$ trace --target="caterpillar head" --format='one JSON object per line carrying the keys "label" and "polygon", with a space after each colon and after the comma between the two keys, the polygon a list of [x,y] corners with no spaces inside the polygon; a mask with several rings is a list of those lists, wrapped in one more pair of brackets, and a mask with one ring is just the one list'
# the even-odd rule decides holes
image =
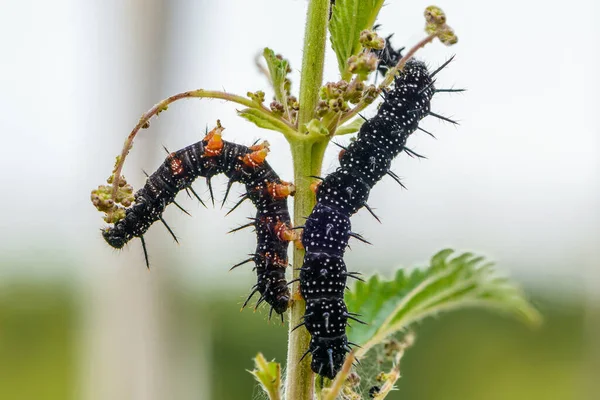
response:
{"label": "caterpillar head", "polygon": [[276,313],[282,314],[287,310],[290,300],[290,294],[289,290],[285,290],[282,288],[279,292],[275,294],[275,299],[271,304]]}
{"label": "caterpillar head", "polygon": [[323,337],[316,339],[311,339],[312,356],[311,369],[320,375],[333,380],[341,368],[344,362],[348,344],[345,335],[332,338]]}
{"label": "caterpillar head", "polygon": [[102,234],[105,240],[110,246],[114,248],[119,249],[123,248],[126,243],[128,242],[129,238],[120,229],[109,227],[102,230]]}

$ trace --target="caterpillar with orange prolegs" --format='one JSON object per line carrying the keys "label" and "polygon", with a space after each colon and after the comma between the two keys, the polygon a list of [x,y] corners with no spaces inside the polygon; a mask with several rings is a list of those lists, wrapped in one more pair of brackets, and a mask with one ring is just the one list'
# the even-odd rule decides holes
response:
{"label": "caterpillar with orange prolegs", "polygon": [[229,178],[225,199],[234,181],[245,185],[246,192],[232,210],[248,198],[257,208],[256,215],[250,223],[235,229],[231,232],[247,227],[254,227],[257,237],[257,245],[256,250],[249,259],[233,266],[232,269],[252,260],[256,264],[257,282],[244,305],[244,307],[257,291],[260,295],[257,306],[264,301],[271,306],[270,317],[273,311],[281,315],[282,320],[290,299],[290,293],[285,277],[285,273],[288,262],[287,252],[289,242],[295,238],[287,205],[287,196],[294,194],[294,184],[282,181],[265,159],[269,150],[267,142],[249,147],[223,140],[221,134],[224,128],[218,122],[216,127],[200,141],[168,155],[163,163],[153,174],[149,175],[144,186],[135,193],[135,201],[125,212],[125,216],[113,225],[103,229],[102,234],[107,243],[118,250],[134,238],[140,238],[142,243],[147,266],[148,260],[144,235],[153,223],[160,219],[176,241],[175,235],[163,219],[162,214],[168,204],[173,203],[180,207],[174,200],[180,190],[190,190],[202,202],[200,198],[190,186],[197,177],[205,177],[212,197],[212,187],[209,182],[213,176],[222,173]]}

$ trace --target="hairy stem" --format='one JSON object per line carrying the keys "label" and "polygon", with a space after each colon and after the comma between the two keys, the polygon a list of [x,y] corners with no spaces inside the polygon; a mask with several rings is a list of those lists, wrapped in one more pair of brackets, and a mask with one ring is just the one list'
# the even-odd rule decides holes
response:
{"label": "hairy stem", "polygon": [[299,98],[300,104],[298,119],[298,126],[307,123],[313,118],[318,99],[319,89],[322,83],[326,41],[327,25],[330,4],[330,0],[311,0],[308,7],[307,20],[305,31]]}
{"label": "hairy stem", "polygon": [[202,89],[199,89],[180,93],[169,97],[156,104],[149,110],[141,116],[137,124],[130,133],[125,142],[121,153],[115,165],[113,172],[113,177],[112,198],[116,199],[117,190],[123,165],[127,156],[133,145],[133,141],[140,129],[148,127],[151,118],[166,110],[170,104],[182,99],[189,98],[206,98],[221,99],[233,102],[255,109],[260,110],[273,124],[281,126],[281,128],[287,130],[290,135],[293,131],[293,127],[288,123],[275,115],[263,105],[253,101],[248,98],[221,91],[210,91]]}
{"label": "hairy stem", "polygon": [[[304,52],[301,75],[300,90],[300,107],[298,119],[298,127],[312,120],[318,99],[318,94],[322,81],[330,0],[310,0],[308,8],[304,42]],[[310,336],[306,329],[298,329],[292,332],[293,328],[300,324],[305,311],[305,302],[300,297],[298,281],[292,285],[293,299],[289,314],[289,329],[285,392],[286,400],[312,400],[314,396],[314,375],[310,367],[310,357],[306,357],[301,363],[300,359],[308,349]],[[294,199],[294,226],[304,225],[304,220],[311,212],[316,202],[315,196],[310,189],[311,177],[320,175],[323,157],[327,141],[323,144],[312,140],[300,140],[296,138],[288,138],[291,148],[294,166],[294,181],[296,188]],[[297,279],[303,264],[304,250],[295,247],[293,254],[293,278]]]}
{"label": "hairy stem", "polygon": [[[302,328],[291,331],[294,327],[300,324],[305,311],[305,301],[300,298],[298,281],[292,285],[292,292],[294,300],[291,305],[289,316],[288,352],[286,374],[286,386],[285,395],[287,400],[298,399],[313,399],[313,373],[310,367],[310,357],[306,357],[301,363],[300,360],[308,348],[310,336],[307,330]],[[319,175],[322,163],[313,164],[312,154],[314,143],[310,141],[302,141],[295,143],[291,143],[294,163],[294,174],[296,189],[294,197],[294,226],[302,226],[305,219],[311,212],[315,204],[315,197],[310,189],[311,175]],[[305,251],[294,246],[293,257],[293,278],[297,280],[300,271],[296,270],[302,266]]]}
{"label": "hairy stem", "polygon": [[379,87],[380,90],[390,85],[393,81],[398,71],[402,70],[407,61],[411,59],[417,51],[433,41],[437,36],[437,34],[430,34],[415,45],[400,59],[396,66],[389,70]]}

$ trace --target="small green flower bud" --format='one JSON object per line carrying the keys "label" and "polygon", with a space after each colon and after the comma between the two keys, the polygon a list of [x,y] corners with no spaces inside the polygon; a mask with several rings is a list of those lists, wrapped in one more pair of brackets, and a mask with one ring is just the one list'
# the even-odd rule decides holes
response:
{"label": "small green flower bud", "polygon": [[320,88],[319,95],[320,93],[320,98],[324,100],[334,99],[342,96],[343,92],[340,88],[338,84],[339,83],[329,82],[324,85],[324,86]]}
{"label": "small green flower bud", "polygon": [[348,376],[346,380],[346,382],[349,386],[354,387],[355,387],[359,386],[361,379],[359,375],[355,372],[353,370]]}
{"label": "small green flower bud", "polygon": [[253,101],[258,103],[261,104],[264,102],[265,98],[265,93],[262,91],[258,91],[254,92],[247,92],[247,96]]}
{"label": "small green flower bud", "polygon": [[439,40],[444,44],[448,46],[453,45],[457,43],[458,39],[456,35],[452,29],[449,26],[445,25],[445,27],[439,31],[438,36]]}
{"label": "small green flower bud", "polygon": [[431,6],[426,8],[424,14],[426,21],[425,31],[430,35],[436,35],[441,42],[446,45],[449,46],[457,43],[458,39],[451,27],[446,24],[447,19],[445,14],[439,7]]}
{"label": "small green flower bud", "polygon": [[372,71],[376,70],[379,60],[375,54],[371,53],[365,53],[358,55],[354,55],[348,59],[348,69],[352,74],[356,74],[360,80],[366,80],[368,76]]}
{"label": "small green flower bud", "polygon": [[323,100],[319,100],[316,107],[316,115],[320,118],[322,118],[326,113],[330,111],[329,107],[328,102]]}
{"label": "small green flower bud", "polygon": [[274,101],[270,103],[270,108],[273,113],[279,116],[283,115],[284,111],[284,106],[280,103],[276,101]]}
{"label": "small green flower bud", "polygon": [[113,224],[125,218],[126,213],[124,208],[119,208],[115,206],[115,208],[109,212],[107,214],[104,218],[105,222]]}
{"label": "small green flower bud", "polygon": [[383,382],[387,380],[388,376],[386,373],[382,372],[381,372],[376,376],[376,380],[379,382]]}
{"label": "small green flower bud", "polygon": [[385,40],[377,35],[374,31],[368,30],[364,30],[360,33],[359,42],[364,48],[371,49],[382,50],[385,46]]}
{"label": "small green flower bud", "polygon": [[440,26],[446,24],[446,16],[444,12],[439,7],[435,6],[430,6],[425,9],[424,14],[427,24],[432,24]]}
{"label": "small green flower bud", "polygon": [[352,81],[347,87],[344,94],[344,99],[350,103],[355,104],[359,102],[362,97],[365,86],[363,82],[357,81]]}
{"label": "small green flower bud", "polygon": [[341,97],[340,97],[333,99],[329,100],[328,104],[330,109],[335,112],[341,111],[345,111],[349,110],[347,105]]}
{"label": "small green flower bud", "polygon": [[290,96],[287,98],[288,106],[288,107],[294,110],[299,110],[299,103],[296,97],[294,96]]}
{"label": "small green flower bud", "polygon": [[377,88],[373,85],[369,85],[364,89],[363,94],[363,98],[367,103],[371,103],[373,101],[377,98],[378,92]]}
{"label": "small green flower bud", "polygon": [[339,80],[335,85],[338,89],[341,95],[347,90],[349,83],[343,80]]}
{"label": "small green flower bud", "polygon": [[433,34],[434,34],[438,31],[439,27],[438,25],[431,23],[427,23],[425,27],[425,32],[430,35]]}

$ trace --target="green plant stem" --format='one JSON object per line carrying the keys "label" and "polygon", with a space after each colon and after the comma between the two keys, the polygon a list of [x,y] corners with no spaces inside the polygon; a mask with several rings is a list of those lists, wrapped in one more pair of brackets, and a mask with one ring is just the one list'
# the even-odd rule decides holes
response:
{"label": "green plant stem", "polygon": [[[318,94],[322,81],[330,0],[311,0],[308,7],[304,41],[304,55],[302,65],[299,100],[300,104],[298,127],[312,120],[318,99]],[[292,332],[293,328],[300,324],[305,311],[305,301],[300,298],[298,281],[291,286],[293,299],[289,314],[289,325],[288,348],[285,388],[285,399],[290,400],[312,400],[314,396],[314,375],[310,367],[310,357],[300,360],[309,347],[310,336],[306,329],[298,329]],[[287,137],[290,143],[294,166],[294,181],[296,188],[294,199],[294,226],[303,225],[305,219],[311,212],[316,202],[315,196],[310,189],[311,176],[320,176],[323,157],[329,138],[325,137],[318,141],[312,138]],[[293,279],[298,279],[304,256],[304,250],[294,247],[293,256]]]}
{"label": "green plant stem", "polygon": [[319,89],[322,83],[326,40],[327,26],[330,4],[330,0],[311,0],[308,7],[307,20],[305,31],[303,53],[299,98],[300,104],[298,119],[298,126],[305,124],[313,118],[318,99]]}
{"label": "green plant stem", "polygon": [[[286,374],[286,386],[285,395],[287,400],[298,399],[313,399],[313,373],[310,367],[310,357],[306,357],[301,363],[300,360],[308,348],[310,336],[306,329],[296,329],[292,333],[292,329],[300,323],[305,311],[305,301],[300,298],[298,281],[292,287],[293,301],[290,308],[289,319],[289,325],[288,352]],[[291,144],[294,163],[294,174],[296,189],[294,200],[294,225],[298,226],[304,224],[304,218],[310,214],[316,202],[314,194],[310,189],[311,175],[319,175],[322,163],[322,154],[313,154],[314,151],[319,152],[322,146],[317,146],[313,141],[303,140]],[[294,247],[293,256],[293,278],[297,280],[300,271],[295,270],[303,264],[304,250]]]}
{"label": "green plant stem", "polygon": [[[306,329],[298,329],[292,332],[292,329],[300,323],[305,311],[305,301],[299,297],[299,285],[297,281],[292,287],[293,301],[290,308],[289,321],[288,352],[286,374],[286,388],[285,393],[286,399],[312,399],[313,395],[312,383],[313,374],[310,368],[310,358],[306,358],[300,363],[301,357],[308,348],[310,337]],[[302,225],[302,218],[310,214],[315,202],[313,194],[309,190],[308,176],[311,175],[311,154],[312,144],[305,142],[292,144],[292,153],[294,161],[294,173],[296,188],[294,199],[294,226]],[[294,270],[303,264],[304,251],[295,247],[293,253],[293,278],[297,279],[299,271]]]}

